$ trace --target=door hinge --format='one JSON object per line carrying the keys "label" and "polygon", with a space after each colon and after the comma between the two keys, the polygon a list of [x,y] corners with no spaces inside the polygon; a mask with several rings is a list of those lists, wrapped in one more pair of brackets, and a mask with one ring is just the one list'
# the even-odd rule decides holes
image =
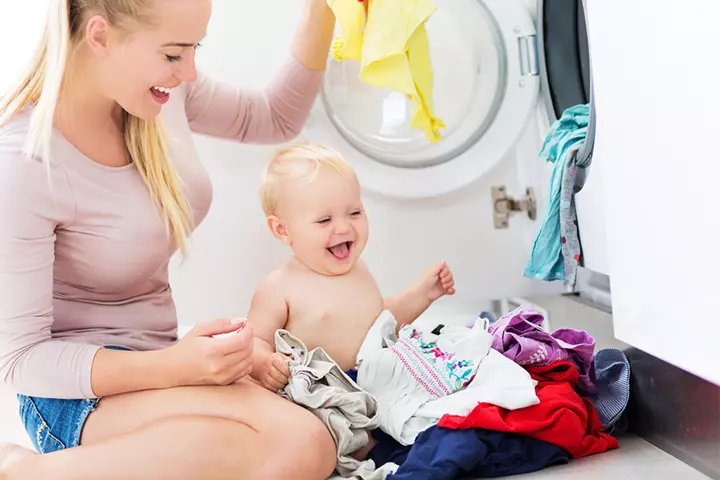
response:
{"label": "door hinge", "polygon": [[497,229],[509,228],[509,218],[513,213],[525,211],[531,220],[535,220],[537,216],[537,206],[534,191],[531,187],[527,188],[524,197],[518,200],[508,196],[506,190],[506,186],[494,186],[491,190],[494,226]]}

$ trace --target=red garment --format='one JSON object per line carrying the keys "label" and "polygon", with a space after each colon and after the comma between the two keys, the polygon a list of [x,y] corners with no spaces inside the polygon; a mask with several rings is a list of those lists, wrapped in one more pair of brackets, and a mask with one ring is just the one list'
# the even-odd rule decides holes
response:
{"label": "red garment", "polygon": [[486,403],[479,403],[467,417],[444,415],[437,426],[453,429],[481,428],[490,430],[523,434],[554,445],[564,450],[574,458],[579,458],[617,448],[619,444],[615,438],[602,432],[603,428],[594,407],[590,401],[579,396],[574,390],[580,374],[574,365],[566,361],[561,361],[545,366],[526,366],[533,379],[537,380],[536,393],[540,401],[538,405],[511,411]]}

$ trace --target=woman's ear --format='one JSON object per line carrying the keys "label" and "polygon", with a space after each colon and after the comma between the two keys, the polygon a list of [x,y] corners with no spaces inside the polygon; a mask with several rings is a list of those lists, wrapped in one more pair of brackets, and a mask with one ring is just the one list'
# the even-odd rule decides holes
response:
{"label": "woman's ear", "polygon": [[100,15],[95,15],[88,20],[85,27],[85,39],[87,44],[92,52],[97,55],[103,57],[107,54],[108,49],[110,45],[110,27],[107,19]]}
{"label": "woman's ear", "polygon": [[273,235],[281,241],[287,245],[291,245],[291,241],[290,236],[284,223],[276,216],[272,215],[267,218],[267,223]]}

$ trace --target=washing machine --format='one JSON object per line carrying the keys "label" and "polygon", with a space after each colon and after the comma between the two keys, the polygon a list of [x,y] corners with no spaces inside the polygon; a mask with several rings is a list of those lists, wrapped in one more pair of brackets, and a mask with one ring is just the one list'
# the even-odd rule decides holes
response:
{"label": "washing machine", "polygon": [[[536,3],[518,0],[436,0],[437,9],[426,25],[430,42],[430,54],[433,67],[435,113],[446,125],[440,142],[430,143],[421,130],[409,128],[411,107],[406,97],[399,93],[366,85],[358,79],[359,62],[330,60],[323,87],[306,130],[313,139],[334,146],[353,163],[365,191],[402,199],[438,197],[466,187],[481,178],[513,149],[526,131],[539,125],[545,130],[567,107],[591,102],[591,83],[583,0],[540,0]],[[533,121],[538,109],[546,113],[547,123]],[[540,149],[539,138],[533,146],[535,156]],[[590,157],[589,147],[584,157]]]}

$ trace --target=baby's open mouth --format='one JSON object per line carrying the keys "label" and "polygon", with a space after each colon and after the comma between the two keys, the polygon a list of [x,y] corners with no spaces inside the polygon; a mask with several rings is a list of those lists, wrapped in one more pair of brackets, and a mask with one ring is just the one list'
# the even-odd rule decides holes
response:
{"label": "baby's open mouth", "polygon": [[344,259],[348,257],[353,242],[347,241],[349,242],[342,242],[334,246],[327,248],[327,249],[335,258],[340,260]]}

